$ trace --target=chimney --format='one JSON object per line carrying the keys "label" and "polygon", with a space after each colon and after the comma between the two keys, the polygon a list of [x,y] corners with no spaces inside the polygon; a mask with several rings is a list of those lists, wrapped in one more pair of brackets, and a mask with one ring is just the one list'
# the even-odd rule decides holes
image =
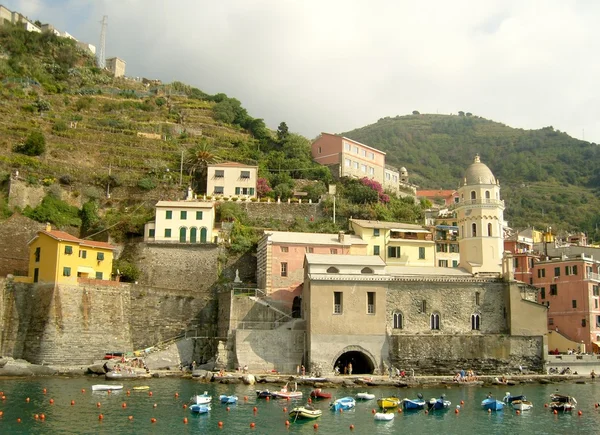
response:
{"label": "chimney", "polygon": [[52,229],[52,227],[50,223],[46,223],[45,231],[48,232],[50,232]]}
{"label": "chimney", "polygon": [[343,231],[340,231],[338,234],[338,239],[339,243],[344,243],[344,239],[345,235]]}

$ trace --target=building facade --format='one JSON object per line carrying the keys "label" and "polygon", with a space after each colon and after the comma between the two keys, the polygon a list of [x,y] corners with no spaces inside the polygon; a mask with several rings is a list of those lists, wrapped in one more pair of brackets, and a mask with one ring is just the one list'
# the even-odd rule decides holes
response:
{"label": "building facade", "polygon": [[218,164],[210,164],[207,168],[207,195],[222,197],[256,198],[257,194],[256,190],[257,182],[258,167],[243,164],[235,162],[227,162]]}
{"label": "building facade", "polygon": [[106,69],[115,77],[124,77],[126,68],[126,63],[124,60],[117,57],[107,58],[105,61]]}
{"label": "building facade", "polygon": [[111,280],[114,246],[108,243],[85,240],[76,237],[62,231],[54,230],[48,225],[45,231],[40,231],[29,243],[29,265],[28,282],[38,283],[77,284],[79,278],[101,280]]}
{"label": "building facade", "polygon": [[214,240],[213,236],[215,216],[214,203],[190,199],[182,201],[158,201],[155,207],[155,220],[146,224],[144,234],[144,242],[150,242],[175,243],[212,243]]}
{"label": "building facade", "polygon": [[385,165],[384,172],[384,179],[383,186],[384,190],[389,191],[393,193],[397,196],[399,192],[399,183],[400,174],[398,170],[388,165]]}
{"label": "building facade", "polygon": [[367,243],[367,254],[378,256],[389,266],[418,266],[433,267],[435,263],[435,244],[431,231],[423,226],[412,224],[350,219],[349,224],[352,231]]}
{"label": "building facade", "polygon": [[416,195],[417,199],[425,199],[429,200],[433,204],[439,206],[445,207],[452,206],[459,202],[460,197],[458,192],[454,190],[417,190]]}
{"label": "building facade", "polygon": [[342,136],[326,133],[322,133],[319,138],[312,143],[311,148],[312,156],[314,161],[322,165],[329,167],[334,177],[338,178],[343,177],[362,178],[366,177],[377,181],[383,186],[385,183],[384,170],[385,172],[385,152],[376,149],[369,146]]}

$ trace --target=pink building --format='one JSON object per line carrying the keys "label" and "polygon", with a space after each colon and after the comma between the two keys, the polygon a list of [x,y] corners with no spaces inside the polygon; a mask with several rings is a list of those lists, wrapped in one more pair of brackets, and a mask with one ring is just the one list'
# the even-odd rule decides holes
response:
{"label": "pink building", "polygon": [[271,299],[282,301],[287,306],[299,309],[300,298],[304,279],[304,257],[306,253],[348,255],[367,255],[367,243],[357,236],[342,233],[336,234],[304,233],[294,232],[267,231],[258,243],[257,254],[257,286]]}
{"label": "pink building", "polygon": [[524,236],[517,232],[504,239],[504,251],[507,251],[511,253],[513,258],[512,262],[514,278],[519,281],[529,284],[533,284],[533,269],[536,262],[539,261],[540,256],[533,252],[533,239]]}
{"label": "pink building", "polygon": [[369,146],[342,136],[326,133],[322,133],[316,141],[312,143],[311,149],[313,160],[322,165],[329,167],[334,177],[340,177],[369,178],[374,179],[383,185],[385,184],[385,153]]}
{"label": "pink building", "polygon": [[557,330],[566,337],[576,342],[585,344],[587,349],[592,349],[592,344],[597,348],[600,341],[600,287],[599,262],[588,256],[583,255],[575,258],[566,258],[552,259],[535,263],[533,270],[533,285],[541,290],[537,299],[540,303],[548,305],[548,329]]}
{"label": "pink building", "polygon": [[448,206],[459,202],[459,196],[457,191],[453,190],[443,190],[417,190],[416,195],[417,199],[425,198],[429,200],[433,204]]}

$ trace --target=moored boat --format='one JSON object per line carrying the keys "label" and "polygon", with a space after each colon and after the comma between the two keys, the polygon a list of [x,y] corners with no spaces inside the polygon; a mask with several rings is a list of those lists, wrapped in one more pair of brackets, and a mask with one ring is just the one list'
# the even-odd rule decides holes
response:
{"label": "moored boat", "polygon": [[190,405],[190,411],[194,413],[209,413],[207,412],[211,410],[211,408],[210,404],[207,403],[203,404],[194,404]]}
{"label": "moored boat", "polygon": [[110,391],[121,390],[123,389],[123,385],[117,385],[99,384],[95,384],[97,385],[92,385],[92,391]]}
{"label": "moored boat", "polygon": [[132,387],[132,390],[136,391],[140,391],[149,390],[150,387],[148,386],[136,386]]}
{"label": "moored boat", "polygon": [[529,410],[533,407],[533,403],[531,401],[523,400],[515,400],[511,402],[513,409],[521,411],[525,411]]}
{"label": "moored boat", "polygon": [[348,410],[354,408],[356,404],[356,402],[354,398],[350,397],[344,397],[339,399],[338,399],[333,402],[330,404],[330,408],[334,411],[344,410]]}
{"label": "moored boat", "polygon": [[378,412],[374,414],[374,419],[377,421],[389,421],[393,420],[395,416],[395,412],[391,411],[384,410],[383,412]]}
{"label": "moored boat", "polygon": [[238,400],[238,397],[234,395],[220,395],[219,398],[220,402],[224,404],[236,404]]}
{"label": "moored boat", "polygon": [[565,395],[555,394],[550,395],[551,402],[548,407],[553,411],[555,410],[557,411],[568,412],[573,410],[576,406],[577,402],[575,398],[571,396]]}
{"label": "moored boat", "polygon": [[447,400],[445,400],[445,395],[443,395],[439,397],[441,398],[431,398],[427,403],[428,410],[436,410],[449,409],[451,402]]}
{"label": "moored boat", "polygon": [[316,390],[311,391],[310,396],[311,398],[320,399],[330,399],[332,398],[332,394],[328,392],[322,391],[322,389],[320,388],[314,389]]}
{"label": "moored boat", "polygon": [[402,407],[406,410],[419,410],[424,409],[425,405],[425,402],[421,393],[418,393],[417,398],[415,399],[410,399],[406,398],[402,400]]}
{"label": "moored boat", "polygon": [[509,393],[508,391],[503,399],[504,402],[509,404],[513,402],[514,401],[522,401],[527,400],[525,395],[513,396],[511,396],[510,392]]}
{"label": "moored boat", "polygon": [[387,397],[378,399],[377,402],[378,406],[383,409],[387,409],[396,408],[398,407],[401,401],[401,399],[391,396],[393,397]]}
{"label": "moored boat", "polygon": [[201,395],[196,395],[191,397],[190,401],[198,405],[211,403],[212,398],[206,391]]}
{"label": "moored boat", "polygon": [[296,407],[292,409],[289,415],[295,419],[316,419],[322,415],[322,410],[317,409],[310,405],[306,405],[304,406]]}
{"label": "moored boat", "polygon": [[362,393],[357,393],[355,397],[358,400],[371,400],[375,398],[375,394],[373,394],[366,392],[360,392]]}
{"label": "moored boat", "polygon": [[488,397],[481,402],[483,409],[495,411],[502,411],[504,407],[505,403],[502,401],[497,400],[491,397]]}
{"label": "moored boat", "polygon": [[297,389],[292,390],[288,390],[287,385],[287,383],[281,390],[272,392],[272,397],[290,399],[297,399],[302,398],[303,394],[301,391],[297,391]]}
{"label": "moored boat", "polygon": [[257,398],[264,398],[271,397],[274,395],[267,389],[263,390],[256,390]]}

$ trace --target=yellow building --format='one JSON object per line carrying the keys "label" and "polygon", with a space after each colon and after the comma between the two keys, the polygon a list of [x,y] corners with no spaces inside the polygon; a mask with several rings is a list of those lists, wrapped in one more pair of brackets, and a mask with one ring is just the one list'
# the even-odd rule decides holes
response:
{"label": "yellow building", "polygon": [[368,255],[379,255],[388,266],[428,266],[433,267],[435,263],[435,244],[431,231],[419,225],[354,219],[350,219],[350,227],[354,233],[368,243],[367,251]]}
{"label": "yellow building", "polygon": [[102,280],[110,280],[112,271],[113,254],[114,246],[108,243],[85,240],[80,239],[65,232],[54,230],[48,225],[45,231],[40,231],[29,243],[29,266],[28,281],[34,283],[41,282],[48,283],[77,284],[78,278]]}

